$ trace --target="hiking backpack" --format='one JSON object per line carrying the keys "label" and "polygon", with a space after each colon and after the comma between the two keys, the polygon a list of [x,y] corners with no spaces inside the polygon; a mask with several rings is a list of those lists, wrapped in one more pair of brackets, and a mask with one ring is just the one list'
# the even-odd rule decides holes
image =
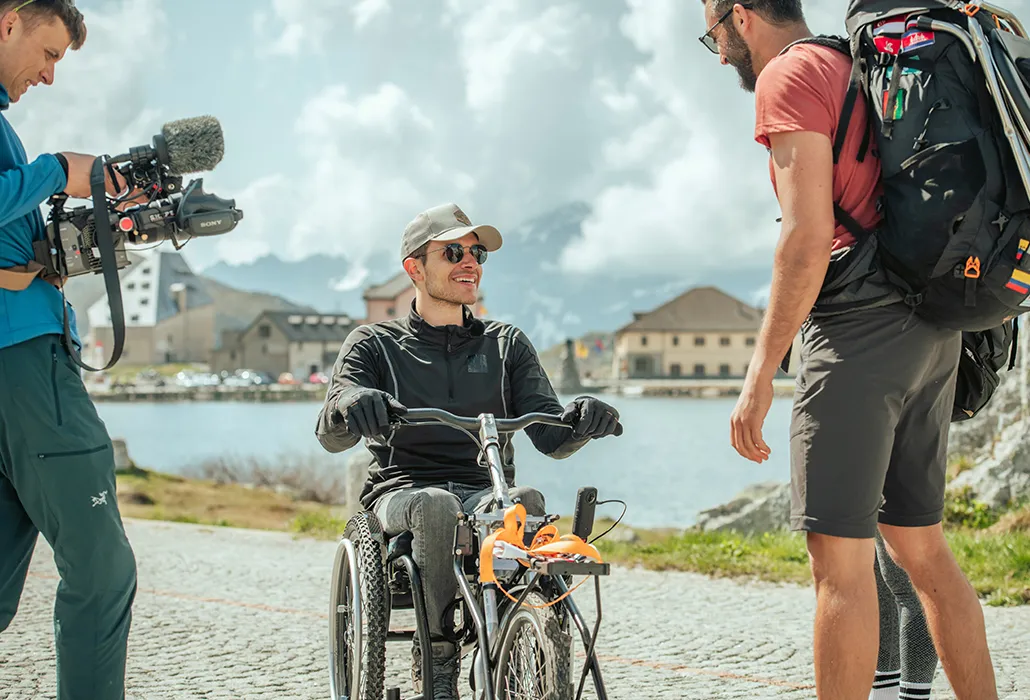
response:
{"label": "hiking backpack", "polygon": [[833,145],[834,164],[838,162],[860,90],[868,104],[869,127],[856,156],[860,161],[873,149],[881,163],[883,223],[874,231],[866,231],[835,203],[835,216],[863,246],[875,235],[875,257],[885,275],[916,314],[943,327],[963,331],[952,421],[974,417],[993,396],[1007,350],[1011,371],[1017,351],[1018,316],[1030,310],[1030,41],[1018,19],[1000,8],[950,0],[851,0],[846,15],[847,38],[820,36],[794,43],[821,43],[851,56],[853,69]]}
{"label": "hiking backpack", "polygon": [[815,37],[801,41],[827,44],[852,56],[852,80],[842,108],[833,150],[834,162],[838,160],[859,90],[869,105],[870,127],[858,154],[859,161],[873,148],[881,161],[883,224],[875,231],[866,231],[836,206],[837,219],[861,242],[876,235],[876,256],[888,278],[918,315],[943,327],[969,332],[998,328],[1006,320],[1030,310],[1030,46],[1017,19],[954,0],[851,0],[846,17],[847,38]]}
{"label": "hiking backpack", "polygon": [[[1010,321],[995,328],[983,331],[962,332],[962,350],[957,371],[955,391],[951,421],[956,422],[964,421],[974,417],[985,407],[992,397],[1000,382],[998,373],[1005,364],[1006,356],[1010,356],[1010,346],[1015,347],[1016,340],[1014,324]],[[1010,359],[1009,370],[1013,366]]]}

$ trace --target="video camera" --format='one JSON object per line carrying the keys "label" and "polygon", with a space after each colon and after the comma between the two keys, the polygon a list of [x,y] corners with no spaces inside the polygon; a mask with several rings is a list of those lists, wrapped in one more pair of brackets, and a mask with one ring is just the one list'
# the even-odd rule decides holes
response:
{"label": "video camera", "polygon": [[167,123],[153,141],[153,146],[133,147],[128,153],[105,160],[99,157],[94,164],[94,174],[103,182],[103,167],[118,171],[128,183],[129,193],[140,189],[148,201],[119,211],[118,207],[127,201],[128,192],[121,198],[109,198],[101,187],[108,222],[98,229],[96,211],[101,209],[96,185],[93,189],[93,207],[64,208],[68,196],[61,193],[50,198],[51,211],[47,221],[46,240],[34,244],[35,259],[45,268],[44,276],[66,278],[89,273],[102,273],[105,268],[102,252],[105,235],[110,235],[114,256],[114,266],[117,271],[130,265],[125,244],[159,243],[169,239],[178,250],[192,237],[217,235],[231,231],[244,216],[234,202],[203,191],[203,179],[192,180],[183,190],[181,174],[213,169],[222,160],[224,142],[220,124],[212,117],[199,117]]}
{"label": "video camera", "polygon": [[[64,307],[64,332],[67,349],[78,366],[91,371],[107,370],[116,363],[123,350],[125,331],[121,292],[118,270],[130,266],[125,244],[157,244],[169,239],[178,251],[193,237],[217,235],[233,230],[243,217],[243,212],[235,207],[235,201],[204,192],[202,179],[191,180],[183,189],[182,174],[211,170],[221,161],[224,151],[224,139],[219,122],[210,115],[168,122],[153,140],[153,145],[133,147],[128,153],[111,158],[105,156],[94,159],[90,178],[93,207],[64,208],[68,196],[61,193],[50,198],[51,210],[47,220],[45,240],[34,243],[34,259],[42,265],[44,278],[61,280],[88,273],[103,274],[113,326],[114,346],[111,358],[104,368],[93,368],[83,363],[72,341],[66,303]],[[107,197],[106,174],[115,180],[114,170],[126,180],[128,190],[117,197]]]}

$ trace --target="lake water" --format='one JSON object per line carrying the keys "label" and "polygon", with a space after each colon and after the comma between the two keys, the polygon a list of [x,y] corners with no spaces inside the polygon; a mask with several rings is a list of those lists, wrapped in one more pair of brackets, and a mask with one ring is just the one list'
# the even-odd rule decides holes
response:
{"label": "lake water", "polygon": [[[608,397],[621,412],[625,434],[590,443],[569,459],[555,461],[537,452],[522,432],[516,437],[516,479],[519,484],[531,485],[544,492],[550,512],[571,514],[577,489],[585,485],[597,487],[599,500],[618,498],[629,504],[624,522],[641,527],[685,527],[694,523],[698,511],[726,502],[748,485],[763,481],[789,480],[788,433],[791,399],[775,399],[763,434],[772,451],[770,460],[759,466],[742,458],[729,445],[728,421],[736,399],[709,399]],[[113,437],[126,439],[130,456],[142,467],[178,474],[211,458],[254,457],[266,462],[281,455],[310,456],[330,470],[343,467],[351,453],[327,454],[314,438],[314,425],[321,403],[131,403],[97,402],[97,408]],[[621,504],[598,506],[598,517],[619,515]]]}

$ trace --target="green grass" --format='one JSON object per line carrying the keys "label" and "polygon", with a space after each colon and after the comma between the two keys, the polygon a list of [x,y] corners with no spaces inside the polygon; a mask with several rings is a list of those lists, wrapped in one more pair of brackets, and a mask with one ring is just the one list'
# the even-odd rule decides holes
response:
{"label": "green grass", "polygon": [[603,540],[596,543],[605,559],[614,563],[641,566],[648,569],[690,571],[718,577],[739,577],[770,581],[800,583],[807,582],[810,578],[804,538],[787,532],[769,533],[753,536],[719,532],[703,532],[692,530],[683,533],[660,535],[643,532],[637,534],[641,538],[635,543],[607,543]]}
{"label": "green grass", "polygon": [[[785,531],[749,536],[734,533],[689,531],[675,533],[637,532],[638,540],[632,543],[598,542],[598,548],[608,562],[659,570],[689,571],[717,577],[739,578],[775,582],[810,584],[811,578],[804,535]],[[967,491],[949,493],[945,518],[946,538],[960,566],[981,598],[988,604],[997,606],[1030,604],[1030,505],[1023,505],[1001,514],[970,498]]]}
{"label": "green grass", "polygon": [[[124,516],[226,527],[245,527],[293,532],[300,536],[332,540],[342,535],[346,522],[333,508],[307,500],[295,500],[267,488],[180,477],[134,468],[118,473],[118,498]],[[811,579],[804,535],[783,531],[752,536],[723,532],[636,530],[619,525],[613,534],[595,543],[606,562],[658,570],[690,571],[711,576],[810,585]],[[968,491],[951,491],[948,496],[945,513],[946,536],[958,562],[979,595],[990,605],[1030,605],[1030,504],[1019,504],[1003,512],[994,511],[971,498]],[[598,518],[593,533],[598,536],[612,524],[610,520]],[[555,524],[561,533],[570,532],[570,518],[563,518]]]}
{"label": "green grass", "polygon": [[333,516],[326,510],[306,512],[298,515],[290,522],[289,529],[297,533],[321,539],[336,539],[343,533],[347,521]]}

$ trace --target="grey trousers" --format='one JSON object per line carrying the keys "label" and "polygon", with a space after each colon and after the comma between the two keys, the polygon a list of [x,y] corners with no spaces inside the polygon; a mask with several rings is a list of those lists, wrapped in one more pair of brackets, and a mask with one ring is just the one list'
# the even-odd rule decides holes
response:
{"label": "grey trousers", "polygon": [[[456,483],[444,483],[434,486],[402,489],[388,493],[372,504],[372,511],[381,522],[388,536],[393,536],[405,531],[413,532],[412,553],[422,579],[431,639],[444,639],[454,628],[454,619],[443,620],[446,609],[459,593],[458,584],[454,576],[452,547],[457,513],[484,513],[490,509],[492,490]],[[528,514],[540,516],[545,514],[544,496],[538,491],[528,487],[516,487],[508,489],[511,499],[521,502]]]}

